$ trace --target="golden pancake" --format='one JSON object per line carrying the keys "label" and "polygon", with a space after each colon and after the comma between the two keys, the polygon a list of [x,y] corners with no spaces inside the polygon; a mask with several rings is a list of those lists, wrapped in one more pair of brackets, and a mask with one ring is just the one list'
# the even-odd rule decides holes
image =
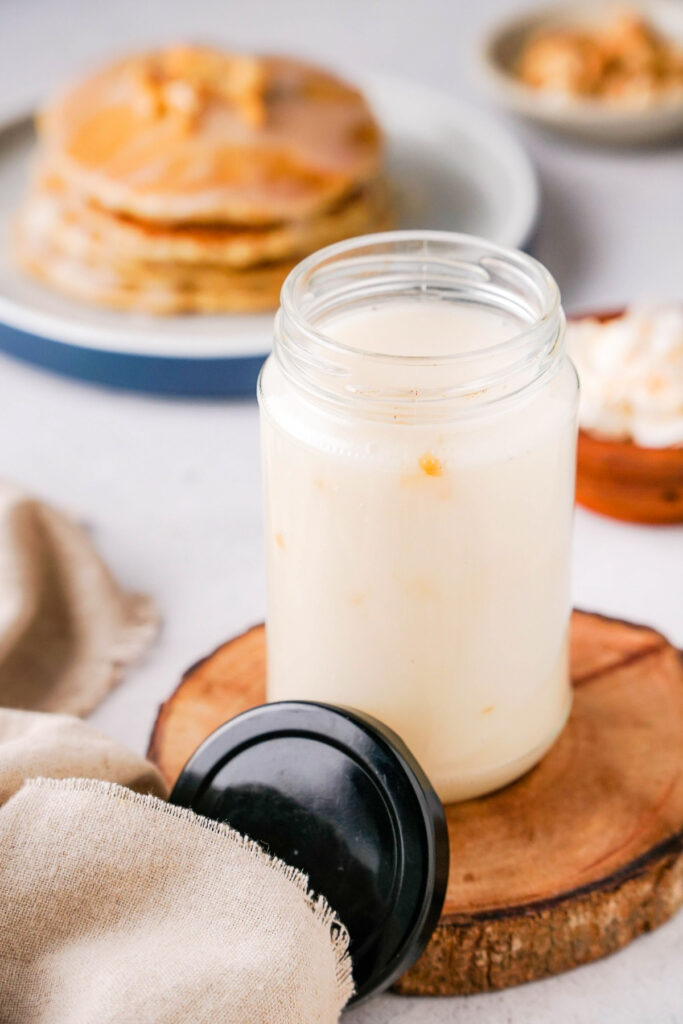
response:
{"label": "golden pancake", "polygon": [[291,59],[234,56],[205,47],[177,47],[121,60],[76,86],[50,106],[39,121],[41,144],[36,177],[15,227],[15,256],[23,267],[54,288],[83,301],[124,309],[156,313],[254,311],[276,308],[283,279],[300,257],[337,240],[391,226],[388,189],[379,176],[382,153],[381,134],[362,94],[324,71]]}
{"label": "golden pancake", "polygon": [[35,249],[20,237],[14,252],[24,269],[69,297],[88,303],[117,309],[157,314],[230,312],[254,312],[271,310],[277,306],[282,283],[295,263],[288,261],[237,271],[221,267],[166,264],[109,265],[93,264],[66,255],[55,249]]}
{"label": "golden pancake", "polygon": [[[58,235],[50,231],[49,223],[45,223],[45,231],[26,230],[27,220],[19,220],[15,233],[15,257],[24,269],[59,291],[85,302],[125,310],[162,314],[198,312],[258,312],[277,308],[282,283],[298,259],[283,259],[242,268],[210,263],[187,263],[166,261],[89,258],[85,252],[69,252],[60,247]],[[379,216],[371,226],[380,231],[390,225]]]}
{"label": "golden pancake", "polygon": [[38,126],[50,161],[69,188],[107,208],[148,221],[170,223],[270,224],[312,217],[378,173],[382,155],[381,133],[362,94],[321,69],[287,58],[234,56],[204,47],[177,47],[121,60],[75,86],[46,110]]}
{"label": "golden pancake", "polygon": [[312,218],[264,227],[232,227],[225,225],[162,225],[145,222],[109,211],[68,192],[60,180],[46,175],[30,195],[21,214],[26,234],[51,237],[65,255],[94,262],[108,263],[114,254],[117,261],[131,261],[220,264],[236,268],[301,256],[338,240],[375,230],[379,224],[387,226],[389,203],[386,183],[379,180],[367,184],[335,205]]}

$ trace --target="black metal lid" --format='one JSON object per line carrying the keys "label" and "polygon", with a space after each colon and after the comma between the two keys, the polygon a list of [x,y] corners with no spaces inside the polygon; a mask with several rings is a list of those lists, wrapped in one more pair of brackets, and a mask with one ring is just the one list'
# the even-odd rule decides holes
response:
{"label": "black metal lid", "polygon": [[227,824],[264,845],[270,853],[307,873],[312,891],[324,896],[349,931],[357,1001],[390,985],[420,956],[436,926],[445,896],[449,860],[447,828],[443,806],[422,769],[398,736],[380,722],[356,711],[306,701],[267,704],[242,714],[219,728],[201,745],[184,768],[171,794],[170,801]]}

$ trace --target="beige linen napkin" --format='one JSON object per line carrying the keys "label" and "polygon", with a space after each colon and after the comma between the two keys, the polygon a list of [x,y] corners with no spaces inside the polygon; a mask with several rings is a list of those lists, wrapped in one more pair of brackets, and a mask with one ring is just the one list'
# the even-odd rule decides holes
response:
{"label": "beige linen napkin", "polygon": [[93,780],[29,781],[0,811],[0,1021],[7,1024],[333,1024],[352,991],[345,933],[326,904],[308,895],[306,879],[227,827],[115,785]]}
{"label": "beige linen napkin", "polygon": [[163,797],[167,795],[167,787],[156,767],[77,718],[67,715],[32,712],[0,708],[0,807],[22,786],[24,780],[42,776],[57,778],[81,777],[115,782],[142,793],[149,793]]}
{"label": "beige linen napkin", "polygon": [[[164,794],[164,783],[154,767],[71,716],[0,710],[0,1023],[9,1024],[334,1024],[352,991],[347,935],[324,901],[309,895],[305,876],[269,857],[260,847],[227,828],[143,793]],[[60,778],[29,778],[41,771]],[[106,777],[141,791],[98,780]]]}
{"label": "beige linen napkin", "polygon": [[116,680],[122,666],[143,651],[156,629],[155,613],[147,598],[125,594],[111,577],[83,531],[60,514],[0,482],[0,706],[0,747],[0,1024],[334,1024],[353,990],[347,933],[324,901],[309,894],[306,878],[230,829],[165,803],[166,787],[156,768],[71,715],[18,710],[16,706],[84,713],[94,707]]}
{"label": "beige linen napkin", "polygon": [[118,680],[123,668],[141,654],[156,634],[157,618],[149,598],[123,592],[97,554],[86,532],[59,512],[30,497],[11,484],[0,482],[0,706],[67,712],[82,715],[92,710]]}

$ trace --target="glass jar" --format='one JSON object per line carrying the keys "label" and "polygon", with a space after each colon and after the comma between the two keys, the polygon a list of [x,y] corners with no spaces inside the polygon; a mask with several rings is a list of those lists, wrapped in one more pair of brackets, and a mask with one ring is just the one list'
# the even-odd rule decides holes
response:
{"label": "glass jar", "polygon": [[346,240],[300,262],[284,284],[272,351],[258,383],[262,422],[268,591],[268,700],[307,699],[358,708],[379,718],[400,734],[426,770],[444,802],[465,799],[501,787],[531,768],[555,741],[569,714],[568,632],[570,612],[570,556],[575,464],[577,378],[565,354],[564,321],[558,288],[549,273],[531,257],[468,236],[436,232],[397,232]]}

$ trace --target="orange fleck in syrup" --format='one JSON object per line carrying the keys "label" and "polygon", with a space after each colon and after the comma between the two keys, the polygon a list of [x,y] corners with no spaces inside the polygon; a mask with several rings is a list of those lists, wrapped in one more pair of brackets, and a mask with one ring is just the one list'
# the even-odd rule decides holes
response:
{"label": "orange fleck in syrup", "polygon": [[418,463],[420,468],[427,476],[438,477],[443,475],[443,468],[439,459],[431,453],[425,453],[419,458]]}
{"label": "orange fleck in syrup", "polygon": [[276,531],[274,538],[276,545],[280,550],[284,550],[285,546],[285,542],[284,538],[282,534]]}

